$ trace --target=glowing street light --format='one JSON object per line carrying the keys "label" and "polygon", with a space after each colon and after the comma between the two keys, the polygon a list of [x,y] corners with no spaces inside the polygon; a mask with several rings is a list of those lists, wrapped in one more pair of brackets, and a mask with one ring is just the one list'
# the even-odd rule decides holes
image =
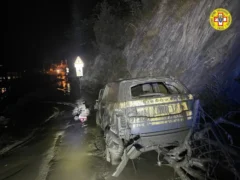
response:
{"label": "glowing street light", "polygon": [[77,77],[82,77],[83,75],[83,70],[84,64],[80,57],[78,56],[74,64],[76,69],[76,73]]}

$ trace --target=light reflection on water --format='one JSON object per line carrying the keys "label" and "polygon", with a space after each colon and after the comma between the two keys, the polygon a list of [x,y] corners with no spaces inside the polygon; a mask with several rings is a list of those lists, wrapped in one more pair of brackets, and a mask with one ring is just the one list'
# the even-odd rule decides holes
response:
{"label": "light reflection on water", "polygon": [[[66,76],[62,76],[60,77],[59,75],[60,79],[59,77],[57,83],[56,81],[57,90],[61,91],[65,94],[63,95],[70,95],[71,91],[71,85],[69,81],[68,82],[68,77]],[[8,88],[3,85],[4,86],[0,86],[0,95],[1,97],[4,96],[5,93],[8,92]]]}
{"label": "light reflection on water", "polygon": [[57,89],[63,92],[64,92],[65,95],[70,95],[71,89],[70,83],[69,82],[66,76],[62,76],[61,78],[62,79],[58,81],[57,84]]}
{"label": "light reflection on water", "polygon": [[4,94],[7,90],[5,87],[1,87],[3,88],[0,88],[0,94]]}
{"label": "light reflection on water", "polygon": [[67,91],[69,94],[71,90],[70,83],[67,83]]}

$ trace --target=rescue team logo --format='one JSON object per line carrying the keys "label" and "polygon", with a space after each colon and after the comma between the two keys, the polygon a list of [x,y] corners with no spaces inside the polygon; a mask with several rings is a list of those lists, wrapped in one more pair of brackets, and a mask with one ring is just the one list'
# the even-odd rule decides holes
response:
{"label": "rescue team logo", "polygon": [[221,31],[225,30],[229,28],[232,22],[232,17],[229,11],[225,9],[221,8],[217,8],[219,9],[215,9],[210,15],[210,23],[212,27],[216,30]]}

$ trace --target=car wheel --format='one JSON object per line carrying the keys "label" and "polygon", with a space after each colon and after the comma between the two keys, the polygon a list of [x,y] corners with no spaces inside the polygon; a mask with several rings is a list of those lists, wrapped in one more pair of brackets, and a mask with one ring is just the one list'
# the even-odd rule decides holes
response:
{"label": "car wheel", "polygon": [[105,153],[105,157],[107,162],[111,163],[111,165],[115,166],[120,165],[118,164],[122,161],[117,157],[116,158],[116,153],[112,152],[111,153],[109,146],[108,148],[106,144]]}
{"label": "car wheel", "polygon": [[106,145],[105,150],[105,157],[107,162],[111,163],[111,158],[109,150]]}
{"label": "car wheel", "polygon": [[117,165],[119,164],[121,160],[120,161],[120,157],[118,157],[117,148],[115,147],[119,146],[113,141],[109,135],[105,133],[105,155],[106,161],[107,161],[113,165]]}

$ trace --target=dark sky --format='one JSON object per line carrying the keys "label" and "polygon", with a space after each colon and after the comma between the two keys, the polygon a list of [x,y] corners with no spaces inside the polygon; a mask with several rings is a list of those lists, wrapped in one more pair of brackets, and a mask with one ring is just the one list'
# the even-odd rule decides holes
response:
{"label": "dark sky", "polygon": [[[8,6],[6,7],[8,11],[7,16],[7,23],[4,30],[4,62],[0,62],[7,66],[13,66],[23,68],[40,67],[43,61],[52,61],[64,59],[70,50],[66,48],[67,39],[64,35],[65,32],[70,30],[71,24],[71,1],[63,0],[54,0],[20,1],[15,0],[11,1],[8,1]],[[95,5],[97,0],[84,0],[86,1],[78,0],[82,3],[79,8],[82,19],[91,14],[92,9]]]}

